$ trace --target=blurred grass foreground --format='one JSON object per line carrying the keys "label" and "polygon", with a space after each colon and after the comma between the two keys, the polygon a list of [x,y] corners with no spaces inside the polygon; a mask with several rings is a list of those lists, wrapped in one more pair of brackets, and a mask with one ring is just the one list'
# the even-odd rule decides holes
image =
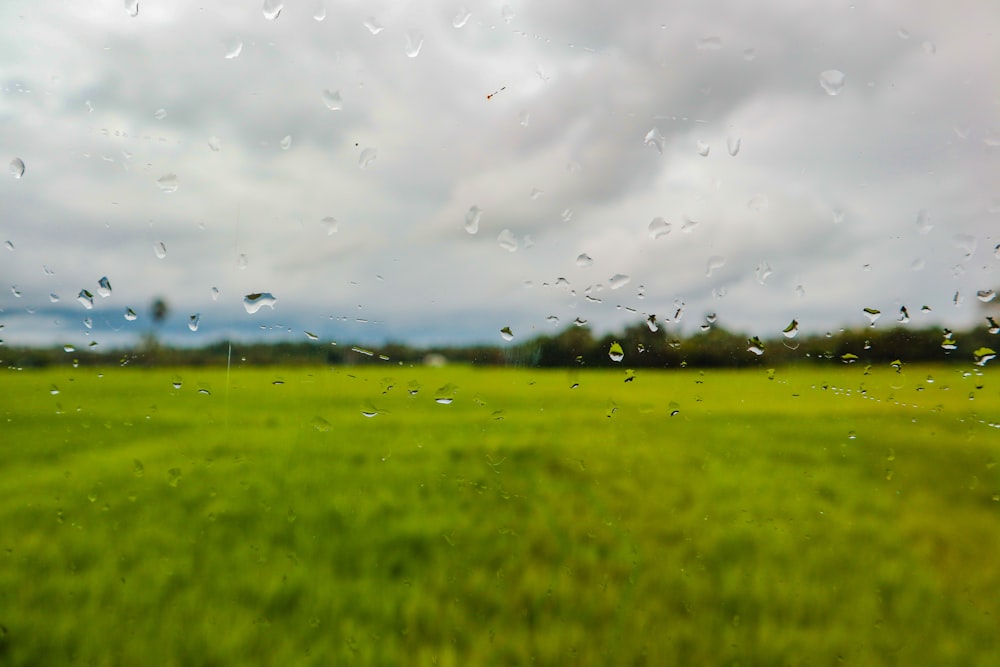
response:
{"label": "blurred grass foreground", "polygon": [[386,367],[106,369],[2,370],[3,492],[0,496],[0,665],[524,665],[1000,665],[1000,393],[991,369],[927,366],[868,370],[855,366],[766,370],[591,371]]}

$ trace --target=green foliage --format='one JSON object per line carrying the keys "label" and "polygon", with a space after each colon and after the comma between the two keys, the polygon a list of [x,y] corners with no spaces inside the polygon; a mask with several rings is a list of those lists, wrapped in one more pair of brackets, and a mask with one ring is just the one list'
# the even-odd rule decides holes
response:
{"label": "green foliage", "polygon": [[7,481],[1,498],[0,663],[125,665],[334,664],[396,665],[935,664],[992,665],[1000,663],[1000,574],[995,566],[1000,512],[1000,394],[990,368],[837,365],[737,371],[520,370],[432,369],[405,366],[244,368],[235,356],[233,369],[54,368],[44,371],[2,371],[2,446]]}

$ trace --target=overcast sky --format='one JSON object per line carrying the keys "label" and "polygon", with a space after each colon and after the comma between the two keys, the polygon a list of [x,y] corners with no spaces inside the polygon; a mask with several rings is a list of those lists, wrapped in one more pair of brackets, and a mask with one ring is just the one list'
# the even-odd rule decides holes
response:
{"label": "overcast sky", "polygon": [[[151,328],[150,302],[161,295],[172,308],[163,333],[174,342],[196,344],[230,336],[322,341],[503,342],[499,330],[509,325],[516,341],[586,320],[600,333],[650,316],[694,330],[713,312],[721,325],[770,339],[796,318],[804,332],[867,325],[866,307],[882,311],[877,327],[893,326],[905,306],[912,325],[969,326],[986,321],[978,291],[1000,287],[1000,7],[994,2],[607,1],[527,0],[420,2],[111,0],[7,0],[0,5],[0,177],[0,337],[8,343],[122,344]],[[270,292],[277,301],[250,314],[244,296]],[[83,289],[93,295],[92,309],[77,299]]]}

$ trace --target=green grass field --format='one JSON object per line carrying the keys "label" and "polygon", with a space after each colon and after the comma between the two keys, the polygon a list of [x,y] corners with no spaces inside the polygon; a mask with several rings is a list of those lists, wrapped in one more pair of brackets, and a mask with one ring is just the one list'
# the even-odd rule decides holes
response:
{"label": "green grass field", "polygon": [[994,370],[951,367],[865,370],[859,366],[748,371],[551,371],[386,366],[291,369],[184,369],[59,369],[0,372],[0,449],[4,458],[0,498],[0,664],[7,665],[913,665],[1000,665],[1000,396]]}

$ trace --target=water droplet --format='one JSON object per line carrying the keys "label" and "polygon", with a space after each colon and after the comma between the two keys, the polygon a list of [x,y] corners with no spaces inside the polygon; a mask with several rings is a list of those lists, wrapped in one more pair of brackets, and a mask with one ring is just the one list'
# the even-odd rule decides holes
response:
{"label": "water droplet", "polygon": [[500,331],[501,336],[503,340],[508,342],[512,340],[514,336],[512,331],[509,326],[504,326]]}
{"label": "water droplet", "polygon": [[482,209],[475,205],[470,207],[465,216],[464,228],[467,233],[472,234],[477,234],[482,214]]}
{"label": "water droplet", "polygon": [[448,383],[438,389],[435,393],[435,402],[445,405],[451,404],[454,400],[454,396],[457,391],[457,386],[451,383]]}
{"label": "water droplet", "polygon": [[[573,217],[573,210],[569,208],[563,210],[560,216],[563,222],[570,222]],[[1000,246],[997,247],[1000,248]]]}
{"label": "water droplet", "polygon": [[423,45],[424,39],[423,33],[419,30],[415,29],[408,29],[405,33],[405,53],[410,58],[416,58],[419,54]]}
{"label": "water droplet", "polygon": [[63,346],[64,352],[69,353],[75,352],[76,350],[75,346],[74,346],[70,344],[67,344]]}
{"label": "water droplet", "polygon": [[18,158],[14,158],[10,163],[9,167],[11,175],[16,179],[21,179],[25,172],[26,167],[22,159]]}
{"label": "water droplet", "polygon": [[525,110],[518,113],[518,123],[523,127],[528,127],[530,120],[530,113]]}
{"label": "water droplet", "polygon": [[237,258],[237,266],[239,270],[246,270],[248,266],[248,256],[242,252]]}
{"label": "water droplet", "polygon": [[317,341],[319,340],[319,336],[311,332],[307,331],[303,331],[304,334],[307,338],[308,339],[312,341]]}
{"label": "water droplet", "polygon": [[747,205],[749,209],[757,213],[765,213],[769,207],[769,200],[767,196],[763,194],[757,194],[749,200]]}
{"label": "water droplet", "polygon": [[750,62],[756,59],[757,55],[756,49],[752,48],[748,48],[743,51],[743,56],[744,60]]}
{"label": "water droplet", "polygon": [[327,15],[325,4],[322,2],[320,2],[313,16],[314,20],[318,22],[324,21]]}
{"label": "water droplet", "polygon": [[518,240],[510,229],[503,229],[500,233],[497,238],[500,247],[510,252],[515,252],[518,248]]}
{"label": "water droplet", "polygon": [[220,152],[222,145],[221,139],[218,137],[213,135],[208,138],[207,142],[210,149],[214,152]]}
{"label": "water droplet", "polygon": [[897,320],[900,323],[904,324],[910,322],[910,317],[908,311],[905,306],[901,306]]}
{"label": "water droplet", "polygon": [[925,54],[930,55],[934,55],[936,52],[936,46],[933,42],[929,41],[923,41],[921,47]]}
{"label": "water droplet", "polygon": [[665,143],[665,138],[657,127],[653,127],[645,136],[644,141],[645,145],[655,148],[658,153],[662,155]]}
{"label": "water droplet", "polygon": [[384,28],[378,20],[374,16],[370,16],[363,21],[364,28],[365,26],[372,35],[376,35],[380,33]]}
{"label": "water droplet", "polygon": [[717,36],[707,36],[699,39],[696,43],[697,49],[704,51],[715,51],[723,49],[723,41],[721,37]]}
{"label": "water droplet", "polygon": [[124,319],[128,321],[135,321],[137,318],[137,313],[130,307],[125,310]]}
{"label": "water droplet", "polygon": [[533,201],[539,199],[544,193],[544,191],[538,188],[532,188],[530,195],[530,199]]}
{"label": "water droplet", "polygon": [[281,149],[286,151],[290,149],[292,143],[292,139],[291,135],[287,135],[282,138],[279,145]]}
{"label": "water droplet", "polygon": [[991,334],[1000,334],[1000,326],[994,318],[990,316],[986,317],[988,324],[988,332]]}
{"label": "water droplet", "polygon": [[50,302],[53,303],[59,302],[60,299],[58,295],[54,293],[50,293],[49,296]]}
{"label": "water droplet", "polygon": [[576,326],[581,327],[587,325],[588,321],[582,317],[578,317],[574,319],[573,324]]}
{"label": "water droplet", "polygon": [[790,323],[782,330],[782,333],[785,337],[790,339],[795,337],[799,331],[799,324],[796,319],[792,319]]}
{"label": "water droplet", "polygon": [[730,135],[727,139],[727,150],[729,154],[733,157],[737,156],[740,150],[741,146],[741,141],[740,137]]}
{"label": "water droplet", "polygon": [[755,336],[749,339],[748,338],[747,346],[748,344],[747,351],[759,356],[763,355],[764,351],[764,346],[759,337]]}
{"label": "water droplet", "polygon": [[200,312],[189,316],[188,325],[189,330],[193,332],[197,332],[200,324]]}
{"label": "water droplet", "polygon": [[952,331],[948,329],[944,329],[944,334],[943,339],[941,345],[942,348],[949,351],[957,349],[957,342],[954,340]]}
{"label": "water droplet", "polygon": [[339,223],[334,217],[330,216],[326,216],[320,220],[321,225],[323,225],[326,229],[328,237],[338,232],[339,227]]}
{"label": "water droplet", "polygon": [[769,277],[774,273],[771,267],[766,261],[763,261],[756,266],[755,273],[756,279],[759,284],[764,285]]}
{"label": "water droplet", "polygon": [[848,432],[848,436],[847,437],[852,440],[856,439],[857,435],[855,431],[852,430]]}
{"label": "water droplet", "polygon": [[14,251],[15,247],[11,240],[7,240],[5,243],[5,247],[10,251]]}
{"label": "water droplet", "polygon": [[262,8],[262,12],[265,19],[270,20],[275,20],[280,14],[283,8],[283,4],[282,0],[264,0]]}
{"label": "water droplet", "polygon": [[165,245],[162,241],[154,244],[154,253],[157,258],[162,260],[166,257],[167,253]]}
{"label": "water droplet", "polygon": [[554,325],[558,324],[560,320],[558,316],[554,315],[550,315],[546,317],[546,321]]}
{"label": "water droplet", "polygon": [[993,349],[986,347],[981,347],[973,352],[976,366],[985,366],[985,364],[996,357],[996,353]]}
{"label": "water droplet", "polygon": [[647,318],[646,323],[649,330],[654,333],[658,331],[659,329],[657,322],[656,314],[650,314]]}
{"label": "water droplet", "polygon": [[139,12],[139,4],[138,0],[124,0],[124,8],[126,12],[129,16],[134,18],[138,16]]}
{"label": "water droplet", "polygon": [[336,111],[341,110],[343,106],[342,97],[339,90],[333,91],[328,89],[324,89],[321,96],[325,105],[329,110]]}
{"label": "water droplet", "polygon": [[175,193],[178,189],[178,179],[176,175],[172,173],[160,177],[157,181],[157,184],[161,191],[165,193]]}
{"label": "water droplet", "polygon": [[166,108],[158,108],[154,113],[154,119],[158,120],[162,120],[167,117],[168,114]]}
{"label": "water droplet", "polygon": [[624,357],[624,351],[621,345],[617,342],[613,342],[609,349],[609,357],[612,361],[620,363]]}
{"label": "water droplet", "polygon": [[105,276],[100,279],[98,283],[98,294],[103,298],[109,297],[112,293],[112,288],[108,278]]}
{"label": "water droplet", "polygon": [[243,49],[243,42],[239,40],[234,40],[226,45],[226,50],[224,55],[225,59],[234,59],[239,57]]}
{"label": "water droplet", "polygon": [[144,477],[144,466],[140,460],[134,458],[133,465],[133,473],[134,477],[139,478]]}
{"label": "water droplet", "polygon": [[167,476],[168,482],[171,487],[177,487],[182,477],[182,470],[176,467],[174,468],[170,468],[167,472]]}
{"label": "water droplet", "polygon": [[958,248],[965,252],[965,258],[969,258],[975,253],[978,243],[976,237],[969,234],[960,233],[953,236],[952,239],[952,243]]}
{"label": "water droplet", "polygon": [[457,11],[452,21],[452,28],[459,29],[465,26],[471,17],[471,13],[465,6],[461,6]]}
{"label": "water droplet", "polygon": [[183,378],[179,375],[174,375],[171,384],[174,389],[177,390],[181,389],[183,384]]}
{"label": "water droplet", "polygon": [[79,292],[77,299],[84,307],[84,308],[89,310],[93,308],[93,294],[85,289]]}
{"label": "water droplet", "polygon": [[220,290],[216,287],[213,286],[210,291],[212,300],[217,302],[220,292]]}
{"label": "water droplet", "polygon": [[321,432],[328,432],[331,428],[331,423],[325,419],[319,416],[315,416],[310,422],[313,427],[317,430]]}
{"label": "water droplet", "polygon": [[865,307],[863,311],[870,322],[870,326],[874,327],[875,324],[881,315],[881,311],[875,308]]}
{"label": "water droplet", "polygon": [[725,265],[725,258],[721,256],[716,255],[711,257],[707,260],[706,273],[706,277],[710,277],[713,272],[721,268]]}
{"label": "water droplet", "polygon": [[56,395],[60,394],[60,390],[57,386],[53,384],[50,388],[49,393],[52,395]]}
{"label": "water droplet", "polygon": [[620,288],[624,286],[630,282],[630,276],[623,274],[615,274],[608,280],[608,285],[610,289],[615,290]]}
{"label": "water droplet", "polygon": [[509,4],[505,4],[501,10],[501,15],[505,23],[509,25],[515,16],[514,10]]}
{"label": "water droplet", "polygon": [[580,267],[590,267],[593,263],[593,259],[587,253],[583,253],[578,255],[576,259],[576,265]]}
{"label": "water droplet", "polygon": [[839,70],[831,69],[822,72],[819,77],[819,81],[821,86],[826,93],[831,96],[836,96],[841,92],[845,83],[846,75]]}
{"label": "water droplet", "polygon": [[703,157],[707,157],[710,152],[710,145],[699,140],[696,142],[697,150],[698,154]]}
{"label": "water droplet", "polygon": [[977,290],[977,297],[980,301],[985,302],[989,302],[994,300],[996,296],[996,292],[990,288],[986,290]]}
{"label": "water droplet", "polygon": [[363,149],[359,157],[359,166],[361,169],[365,169],[375,161],[376,157],[376,149],[370,147]]}
{"label": "water droplet", "polygon": [[910,39],[911,33],[905,28],[900,27],[897,32],[897,35],[902,39]]}
{"label": "water droplet", "polygon": [[650,238],[655,239],[669,234],[672,228],[671,224],[661,217],[653,218],[647,227]]}
{"label": "water droplet", "polygon": [[276,299],[271,293],[252,293],[245,296],[243,300],[244,307],[247,313],[254,314],[259,311],[262,307],[267,306],[273,310]]}
{"label": "water droplet", "polygon": [[928,211],[925,209],[920,209],[917,214],[915,222],[919,234],[927,234],[934,228],[930,221],[930,217]]}

